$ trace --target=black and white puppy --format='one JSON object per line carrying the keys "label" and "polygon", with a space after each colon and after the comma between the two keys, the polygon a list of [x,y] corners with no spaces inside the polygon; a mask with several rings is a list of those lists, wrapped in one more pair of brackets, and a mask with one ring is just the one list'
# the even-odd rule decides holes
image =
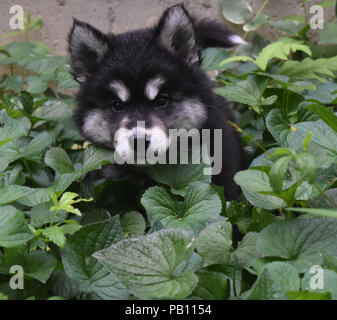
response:
{"label": "black and white puppy", "polygon": [[[238,196],[239,190],[233,179],[236,172],[242,169],[242,152],[239,135],[228,125],[227,120],[235,121],[225,99],[213,93],[214,85],[200,68],[201,50],[208,47],[230,47],[244,42],[239,36],[232,33],[222,25],[212,21],[192,19],[182,4],[167,8],[156,27],[133,31],[116,35],[103,33],[88,24],[75,20],[69,36],[69,48],[73,76],[80,84],[77,100],[78,107],[75,113],[75,119],[81,133],[90,142],[112,149],[123,158],[133,150],[130,143],[130,138],[140,140],[139,132],[135,130],[138,121],[144,121],[145,125],[142,135],[146,144],[146,149],[156,152],[166,151],[170,145],[169,129],[198,129],[222,129],[221,155],[222,171],[213,177],[213,182],[223,186],[227,200],[234,199]],[[218,147],[211,142],[210,151]],[[115,169],[121,170],[122,166],[115,165]],[[105,172],[117,172],[111,168]]]}

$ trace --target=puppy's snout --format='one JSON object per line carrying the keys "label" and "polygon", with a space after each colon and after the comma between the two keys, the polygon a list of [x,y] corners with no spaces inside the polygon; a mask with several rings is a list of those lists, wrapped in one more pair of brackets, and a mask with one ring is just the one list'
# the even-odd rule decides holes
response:
{"label": "puppy's snout", "polygon": [[150,142],[150,137],[147,135],[140,135],[134,134],[134,135],[130,137],[129,142],[130,146],[134,151],[136,153],[145,153],[145,151],[149,148],[151,141]]}

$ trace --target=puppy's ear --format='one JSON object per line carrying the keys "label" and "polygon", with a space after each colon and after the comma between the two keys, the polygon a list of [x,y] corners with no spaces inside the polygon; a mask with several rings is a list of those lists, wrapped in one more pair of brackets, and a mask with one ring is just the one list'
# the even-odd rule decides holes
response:
{"label": "puppy's ear", "polygon": [[73,26],[68,36],[68,41],[69,45],[68,49],[70,54],[71,59],[72,73],[75,79],[79,82],[84,82],[101,61],[108,50],[108,41],[106,35],[88,24],[74,19]]}
{"label": "puppy's ear", "polygon": [[221,47],[226,48],[241,44],[246,44],[247,42],[243,40],[240,36],[234,33],[229,30],[222,24],[218,23],[214,21],[206,20],[200,20],[195,23],[195,29],[197,42],[202,49],[210,47]]}
{"label": "puppy's ear", "polygon": [[192,20],[182,3],[171,7],[166,10],[160,20],[158,25],[155,30],[155,36],[161,45],[172,53],[177,54],[185,59],[189,62],[193,63],[198,61],[198,49],[196,43],[195,32]]}

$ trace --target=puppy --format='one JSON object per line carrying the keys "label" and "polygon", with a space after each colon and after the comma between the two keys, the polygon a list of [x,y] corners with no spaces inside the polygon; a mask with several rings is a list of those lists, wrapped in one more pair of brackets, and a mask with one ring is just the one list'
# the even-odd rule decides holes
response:
{"label": "puppy", "polygon": [[[71,61],[72,74],[80,86],[77,96],[77,107],[74,117],[81,134],[92,143],[114,150],[119,159],[134,159],[134,155],[141,152],[140,146],[155,157],[168,151],[172,143],[169,133],[173,129],[200,132],[208,128],[210,132],[210,139],[207,145],[210,156],[218,149],[222,152],[216,157],[221,159],[221,170],[212,176],[213,183],[223,186],[226,200],[236,199],[240,191],[233,179],[236,172],[242,169],[242,150],[239,136],[227,121],[235,121],[232,113],[225,99],[213,93],[214,85],[200,68],[201,60],[201,50],[210,47],[230,47],[244,42],[240,37],[228,30],[222,25],[212,21],[193,19],[186,10],[183,5],[179,4],[169,8],[164,12],[157,25],[151,28],[133,31],[122,34],[105,34],[86,23],[75,20],[68,38]],[[103,168],[104,175],[118,178],[124,170],[145,162],[137,161],[132,165],[116,164]],[[221,133],[221,139],[214,143],[216,131]]]}

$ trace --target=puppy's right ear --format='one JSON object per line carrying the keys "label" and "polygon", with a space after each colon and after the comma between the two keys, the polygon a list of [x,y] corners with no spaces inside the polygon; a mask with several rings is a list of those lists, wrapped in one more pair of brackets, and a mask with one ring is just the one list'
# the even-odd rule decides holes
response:
{"label": "puppy's right ear", "polygon": [[107,36],[95,28],[88,24],[74,19],[73,26],[68,36],[69,50],[71,60],[72,74],[77,82],[84,82],[102,60],[108,49],[108,41]]}

